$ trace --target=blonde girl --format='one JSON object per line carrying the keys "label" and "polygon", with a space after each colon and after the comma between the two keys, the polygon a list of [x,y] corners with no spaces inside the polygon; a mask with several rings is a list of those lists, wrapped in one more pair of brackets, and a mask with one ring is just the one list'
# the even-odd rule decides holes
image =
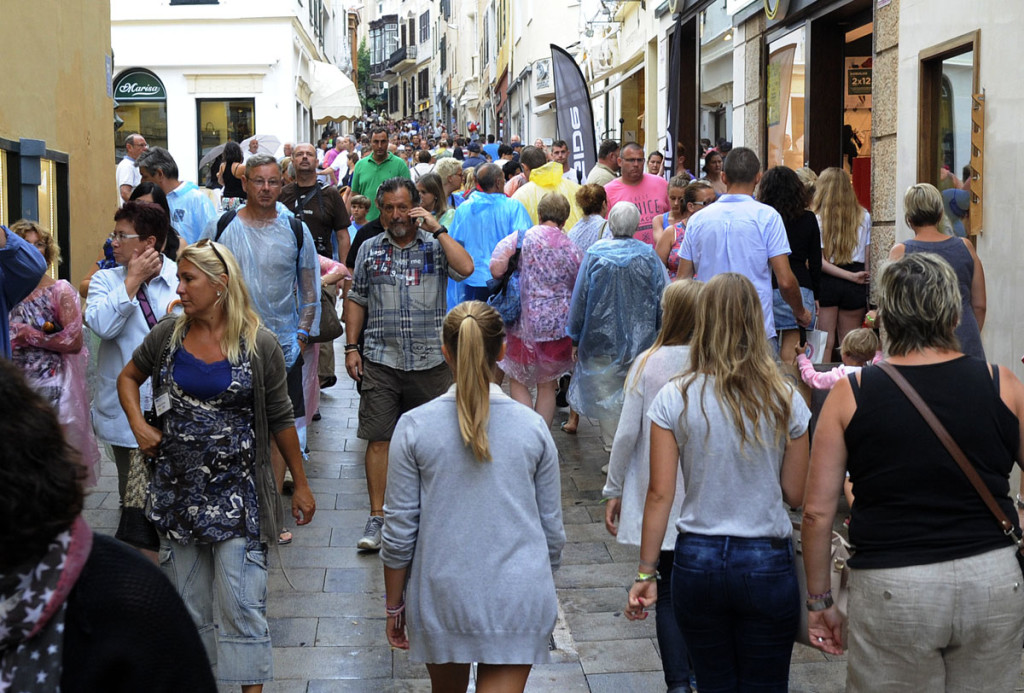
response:
{"label": "blonde girl", "polygon": [[870,276],[870,214],[859,204],[848,174],[841,168],[824,169],[817,181],[812,206],[821,230],[822,274],[817,328],[827,332],[826,356],[831,359],[834,345],[841,343],[847,332],[860,327],[866,314]]}
{"label": "blonde girl", "polygon": [[[548,641],[558,613],[552,573],[558,567],[565,538],[562,523],[557,452],[548,427],[537,413],[508,397],[489,380],[495,364],[504,355],[504,326],[497,312],[485,303],[474,301],[458,304],[444,319],[442,350],[456,381],[447,393],[404,414],[397,424],[390,450],[381,555],[385,573],[387,637],[391,646],[410,650],[409,660],[426,663],[434,692],[466,691],[472,662],[478,662],[476,688],[479,693],[523,691],[532,666],[548,662]],[[515,579],[509,579],[510,566],[514,566]]]}

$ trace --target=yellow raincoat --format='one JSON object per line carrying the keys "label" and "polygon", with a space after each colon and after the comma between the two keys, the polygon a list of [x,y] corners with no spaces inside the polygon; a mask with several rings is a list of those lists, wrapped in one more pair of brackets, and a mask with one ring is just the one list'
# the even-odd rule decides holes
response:
{"label": "yellow raincoat", "polygon": [[544,195],[550,192],[558,192],[564,195],[570,203],[570,214],[563,228],[567,232],[584,216],[576,200],[576,193],[581,186],[576,183],[563,178],[563,170],[561,164],[554,162],[550,162],[532,171],[529,182],[518,189],[512,198],[522,203],[526,208],[534,224],[539,224],[537,209],[540,201]]}

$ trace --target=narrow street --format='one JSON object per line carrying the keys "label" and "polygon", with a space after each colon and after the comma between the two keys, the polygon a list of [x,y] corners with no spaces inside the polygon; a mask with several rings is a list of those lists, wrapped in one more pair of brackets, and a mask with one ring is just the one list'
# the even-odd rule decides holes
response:
{"label": "narrow street", "polygon": [[[364,442],[356,438],[358,396],[351,381],[343,376],[335,387],[322,391],[321,421],[312,424],[309,433],[310,460],[306,469],[319,507],[312,525],[294,529],[294,543],[279,548],[294,590],[279,567],[272,568],[269,579],[268,613],[274,648],[275,682],[265,688],[268,693],[417,693],[431,690],[425,666],[408,662],[405,652],[391,650],[385,638],[383,570],[377,554],[356,551],[368,510],[363,467]],[[601,495],[605,477],[599,470],[608,457],[602,452],[596,423],[583,419],[576,437],[556,430],[565,413],[558,412],[552,434],[560,450],[563,515],[567,539],[561,568],[556,575],[561,615],[553,637],[556,647],[549,665],[533,668],[527,692],[638,693],[664,691],[653,613],[646,621],[630,623],[622,614],[628,584],[636,570],[637,549],[617,544],[604,528]],[[794,654],[790,691],[805,693],[838,693],[845,688],[846,663],[797,644]],[[95,530],[112,534],[117,527],[116,469],[105,459],[97,489],[87,497],[86,518]],[[339,341],[338,359],[344,362]]]}

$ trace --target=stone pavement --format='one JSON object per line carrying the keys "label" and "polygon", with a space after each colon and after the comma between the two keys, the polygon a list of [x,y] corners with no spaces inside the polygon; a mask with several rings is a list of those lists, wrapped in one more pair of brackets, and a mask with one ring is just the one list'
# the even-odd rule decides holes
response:
{"label": "stone pavement", "polygon": [[[387,692],[430,691],[426,667],[408,662],[405,652],[390,650],[384,634],[383,570],[377,554],[355,551],[368,511],[363,466],[364,443],[355,437],[358,397],[350,380],[342,376],[337,386],[324,391],[321,407],[323,420],[312,425],[307,442],[311,450],[307,471],[319,507],[312,524],[294,529],[294,542],[280,551],[295,589],[288,584],[280,568],[270,569],[268,611],[274,649],[275,682],[264,689],[270,693]],[[643,693],[665,691],[652,614],[646,621],[628,622],[622,614],[627,588],[636,569],[638,549],[617,544],[604,530],[601,491],[605,480],[599,469],[608,459],[602,451],[596,425],[583,419],[577,436],[570,436],[556,429],[565,412],[556,415],[553,435],[560,451],[564,519],[567,538],[561,569],[556,575],[561,614],[554,638],[556,646],[550,665],[535,667],[526,690],[533,692]],[[798,645],[794,654],[790,691],[829,693],[844,690],[845,662]],[[98,488],[88,496],[86,518],[96,530],[112,534],[118,522],[116,472],[112,463],[104,460]]]}

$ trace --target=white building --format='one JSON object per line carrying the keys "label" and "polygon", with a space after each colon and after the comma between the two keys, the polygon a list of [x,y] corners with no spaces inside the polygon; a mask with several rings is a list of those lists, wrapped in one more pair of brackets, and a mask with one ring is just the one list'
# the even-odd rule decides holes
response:
{"label": "white building", "polygon": [[150,145],[166,147],[176,159],[182,179],[200,182],[198,164],[204,153],[229,140],[239,141],[256,134],[275,135],[281,142],[314,141],[319,133],[310,113],[312,61],[336,63],[349,60],[343,35],[348,31],[348,16],[342,12],[335,22],[335,7],[320,0],[111,0],[111,41],[113,50],[115,97],[119,104],[118,113],[124,122],[116,138],[119,155],[123,155],[123,138],[139,131]]}

